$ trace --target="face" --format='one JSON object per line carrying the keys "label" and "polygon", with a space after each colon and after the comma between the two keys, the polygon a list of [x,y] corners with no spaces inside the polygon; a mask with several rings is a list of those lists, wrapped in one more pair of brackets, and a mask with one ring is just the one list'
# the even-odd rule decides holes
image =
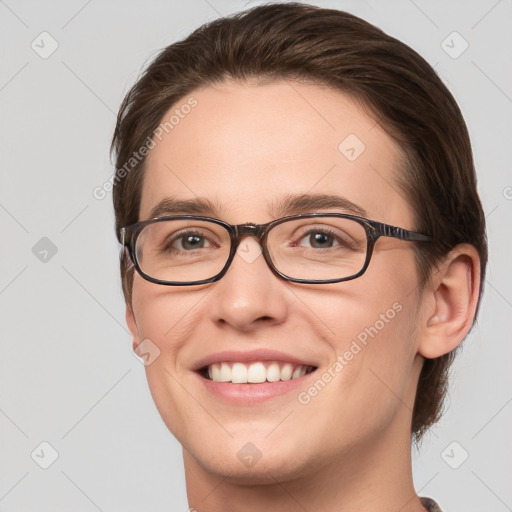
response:
{"label": "face", "polygon": [[[255,482],[269,477],[303,475],[333,462],[352,458],[351,454],[378,453],[383,443],[399,437],[409,450],[410,417],[420,366],[414,320],[421,300],[412,244],[390,238],[378,239],[368,270],[359,278],[341,283],[312,285],[286,282],[271,272],[261,255],[251,259],[238,252],[227,272],[217,283],[189,286],[163,286],[146,281],[136,273],[133,284],[133,301],[126,314],[135,345],[149,338],[161,353],[146,369],[151,393],[164,422],[184,447],[185,461],[209,472]],[[324,212],[329,213],[364,212],[368,218],[414,230],[413,211],[396,186],[401,151],[381,126],[346,94],[319,86],[280,81],[264,85],[224,84],[195,91],[192,95],[198,103],[148,153],[140,210],[140,220],[152,217],[154,208],[166,198],[185,200],[205,199],[217,207],[217,212],[202,212],[232,224],[265,223],[274,219],[283,198],[297,195],[334,195],[345,199],[347,207],[327,205],[291,211],[284,214]],[[240,365],[255,373],[263,371],[265,383],[216,382],[208,379],[208,367],[215,363],[236,381]],[[244,238],[240,246],[247,251],[257,251],[256,239]],[[175,104],[165,119],[181,106]]]}

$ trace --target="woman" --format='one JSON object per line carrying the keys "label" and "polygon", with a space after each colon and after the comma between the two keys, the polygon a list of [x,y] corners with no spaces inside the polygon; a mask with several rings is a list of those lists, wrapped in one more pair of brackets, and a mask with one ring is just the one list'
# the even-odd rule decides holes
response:
{"label": "woman", "polygon": [[182,444],[189,505],[199,512],[280,510],[440,511],[433,499],[417,496],[412,482],[410,448],[439,418],[450,362],[475,320],[487,258],[484,216],[477,191],[469,137],[457,104],[430,66],[412,49],[359,18],[344,12],[291,3],[261,6],[232,17],[216,20],[162,51],[131,90],[121,106],[113,141],[117,172],[113,192],[118,237],[123,246],[121,271],[134,350],[144,358],[151,394],[166,425]]}

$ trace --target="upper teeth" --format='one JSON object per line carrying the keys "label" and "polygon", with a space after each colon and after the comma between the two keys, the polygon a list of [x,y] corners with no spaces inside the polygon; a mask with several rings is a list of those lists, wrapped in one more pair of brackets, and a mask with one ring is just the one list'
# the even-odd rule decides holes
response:
{"label": "upper teeth", "polygon": [[287,381],[301,377],[308,372],[309,366],[299,365],[294,365],[290,363],[268,362],[256,362],[248,364],[238,362],[232,363],[223,362],[213,364],[208,367],[208,372],[209,378],[216,382],[249,383],[256,383],[283,381]]}

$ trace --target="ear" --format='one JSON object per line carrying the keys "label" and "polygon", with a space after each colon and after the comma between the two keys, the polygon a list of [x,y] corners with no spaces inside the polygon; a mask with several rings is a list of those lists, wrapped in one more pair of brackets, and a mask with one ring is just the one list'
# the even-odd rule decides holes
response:
{"label": "ear", "polygon": [[441,264],[433,269],[431,284],[425,291],[425,304],[424,313],[421,317],[421,333],[418,349],[419,354],[426,358],[437,358],[456,348],[463,340],[471,328],[476,312],[481,284],[480,275],[480,260],[477,250],[470,244],[459,244],[450,252]]}
{"label": "ear", "polygon": [[126,322],[129,329],[132,335],[132,348],[135,352],[135,350],[141,342],[133,310],[130,304],[126,304]]}

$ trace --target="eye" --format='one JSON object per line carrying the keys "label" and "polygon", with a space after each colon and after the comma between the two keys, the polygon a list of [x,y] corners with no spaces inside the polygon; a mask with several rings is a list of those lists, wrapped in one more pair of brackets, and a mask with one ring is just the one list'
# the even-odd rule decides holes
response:
{"label": "eye", "polygon": [[[300,236],[299,242],[292,245],[305,246],[309,246],[315,249],[329,249],[338,247],[339,248],[350,248],[353,244],[348,236],[340,231],[329,228],[310,228]],[[302,244],[301,241],[306,241],[306,245]]]}
{"label": "eye", "polygon": [[332,247],[335,238],[332,233],[327,231],[313,230],[309,230],[303,237],[301,240],[307,239],[313,248],[328,248]]}
{"label": "eye", "polygon": [[209,239],[200,232],[190,230],[188,231],[182,232],[177,235],[173,234],[167,238],[163,245],[163,250],[169,252],[190,252],[201,249],[214,247]]}

